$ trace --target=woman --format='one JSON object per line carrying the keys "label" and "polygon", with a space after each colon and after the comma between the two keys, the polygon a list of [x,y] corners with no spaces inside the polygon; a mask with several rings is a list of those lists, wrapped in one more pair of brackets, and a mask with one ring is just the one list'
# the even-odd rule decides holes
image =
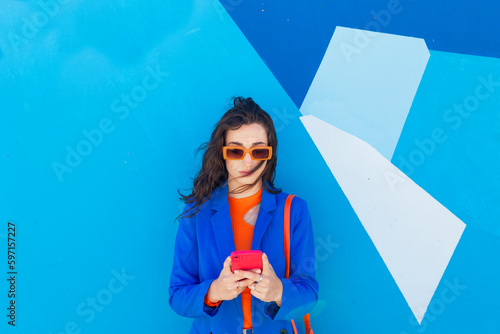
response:
{"label": "woman", "polygon": [[[314,270],[314,247],[311,220],[305,201],[297,197],[293,198],[290,217],[291,225],[290,272],[289,279],[285,279],[284,234],[284,205],[287,195],[273,185],[277,160],[277,139],[272,118],[250,98],[245,99],[240,97],[234,99],[234,106],[225,113],[214,129],[209,142],[201,147],[205,149],[201,169],[194,181],[192,193],[181,198],[187,203],[181,218],[176,240],[173,267],[170,280],[170,304],[174,311],[182,316],[194,318],[190,333],[238,333],[293,333],[291,319],[301,317],[310,311],[317,302],[318,286]],[[263,268],[251,271],[231,271],[231,251],[249,249],[262,251]]]}

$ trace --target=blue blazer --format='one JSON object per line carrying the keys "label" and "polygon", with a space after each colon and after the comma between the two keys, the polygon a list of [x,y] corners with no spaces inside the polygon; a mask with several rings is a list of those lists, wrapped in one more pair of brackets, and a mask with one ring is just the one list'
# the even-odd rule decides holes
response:
{"label": "blue blazer", "polygon": [[[204,203],[196,216],[181,219],[176,238],[173,267],[170,279],[169,302],[173,310],[181,316],[194,318],[190,333],[242,334],[243,320],[241,297],[222,302],[218,307],[209,307],[204,304],[204,298],[212,281],[218,278],[225,259],[235,250],[226,184],[214,190],[209,200]],[[297,197],[293,198],[291,210],[291,249],[290,253],[291,263],[289,279],[284,279],[285,272],[284,241],[284,205],[287,195],[283,192],[276,195],[268,192],[264,186],[263,190],[260,209],[254,230],[252,248],[266,253],[277,276],[281,278],[283,286],[282,304],[279,308],[275,302],[264,302],[252,296],[252,320],[254,333],[276,334],[293,333],[290,320],[302,317],[313,309],[318,299],[318,283],[315,277],[315,256],[314,241],[310,215],[305,201]]]}

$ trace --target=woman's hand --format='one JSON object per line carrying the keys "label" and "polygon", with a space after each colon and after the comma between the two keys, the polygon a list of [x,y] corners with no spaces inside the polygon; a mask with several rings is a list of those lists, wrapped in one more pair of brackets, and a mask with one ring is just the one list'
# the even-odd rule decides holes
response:
{"label": "woman's hand", "polygon": [[276,302],[279,307],[281,307],[281,303],[283,291],[283,286],[281,280],[276,275],[270,263],[266,254],[262,254],[263,269],[261,274],[260,274],[249,271],[235,271],[235,273],[244,277],[251,281],[250,287],[252,295],[265,302]]}
{"label": "woman's hand", "polygon": [[251,273],[255,275],[259,275],[260,271],[256,272],[244,271],[240,271],[240,274],[232,273],[230,268],[231,262],[231,257],[227,257],[223,265],[223,269],[222,269],[218,278],[212,282],[209,288],[208,293],[208,298],[212,303],[216,303],[223,300],[231,300],[237,297],[246,288],[251,285],[254,281],[243,276],[242,277],[242,273]]}

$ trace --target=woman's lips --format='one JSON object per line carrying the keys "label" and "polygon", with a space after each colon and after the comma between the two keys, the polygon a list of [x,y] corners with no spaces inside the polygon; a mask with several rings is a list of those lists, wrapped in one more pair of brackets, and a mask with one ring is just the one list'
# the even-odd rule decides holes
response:
{"label": "woman's lips", "polygon": [[246,176],[250,174],[250,171],[240,171],[240,173],[242,176]]}

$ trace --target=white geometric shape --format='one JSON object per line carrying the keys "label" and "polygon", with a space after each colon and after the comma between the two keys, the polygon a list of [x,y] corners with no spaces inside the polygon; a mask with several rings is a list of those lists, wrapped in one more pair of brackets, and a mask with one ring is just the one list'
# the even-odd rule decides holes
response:
{"label": "white geometric shape", "polygon": [[341,27],[337,27],[314,79],[300,108],[303,115],[313,115],[328,122],[345,131],[354,135],[372,145],[389,160],[391,159],[430,55],[423,39],[360,30]]}
{"label": "white geometric shape", "polygon": [[367,143],[313,116],[302,116],[301,120],[342,189],[382,258],[416,318],[420,323],[463,232],[465,224],[424,190],[396,168],[393,164]]}

